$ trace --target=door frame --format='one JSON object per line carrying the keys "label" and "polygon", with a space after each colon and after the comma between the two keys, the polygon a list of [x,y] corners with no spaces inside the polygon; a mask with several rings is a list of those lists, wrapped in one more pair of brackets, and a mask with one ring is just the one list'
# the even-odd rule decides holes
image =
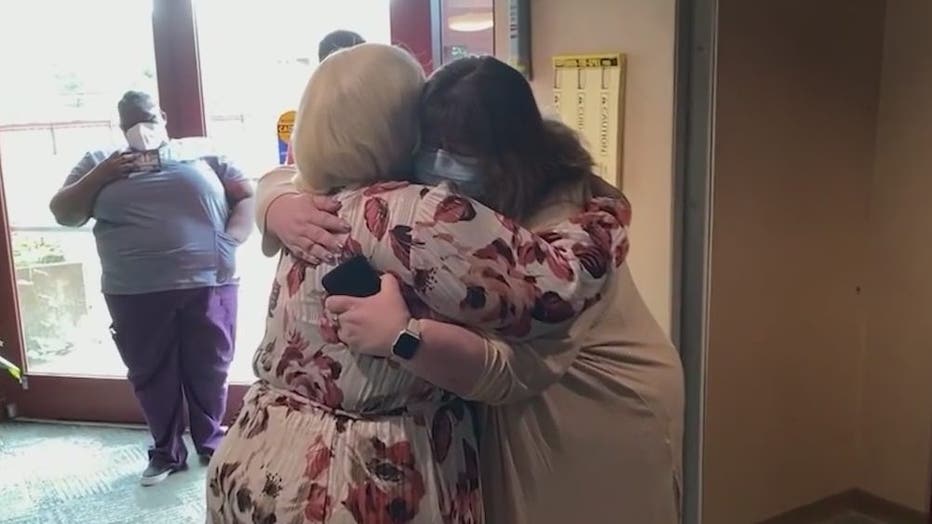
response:
{"label": "door frame", "polygon": [[714,156],[713,151],[717,40],[718,0],[678,0],[676,18],[674,175],[674,293],[673,336],[681,355],[685,373],[686,413],[684,442],[683,523],[698,524],[702,521],[703,422],[705,410],[709,288]]}
{"label": "door frame", "polygon": [[[27,367],[12,252],[11,238],[2,170],[0,165],[0,297],[0,340],[4,341],[3,355],[24,371],[22,386],[18,387],[4,377],[0,377],[0,400],[15,405],[20,416],[26,418],[119,423],[144,423],[144,417],[136,402],[131,386],[125,378],[109,377],[69,376],[31,372]],[[153,0],[152,25],[160,106],[169,114],[168,131],[172,137],[205,136],[206,128],[197,37],[197,26],[193,0]],[[436,54],[432,37],[435,10],[440,7],[435,0],[392,0],[390,7],[390,28],[392,43],[404,47],[417,57],[428,72],[433,68]],[[229,386],[226,422],[233,421],[249,385],[234,383]]]}

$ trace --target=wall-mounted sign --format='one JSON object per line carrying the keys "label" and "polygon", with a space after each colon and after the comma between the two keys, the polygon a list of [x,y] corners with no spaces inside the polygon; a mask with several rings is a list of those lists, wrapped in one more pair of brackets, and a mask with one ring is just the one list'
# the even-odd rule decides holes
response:
{"label": "wall-mounted sign", "polygon": [[277,131],[279,159],[279,164],[286,164],[291,163],[288,154],[296,115],[296,111],[292,110],[281,114],[277,122]]}
{"label": "wall-mounted sign", "polygon": [[621,189],[622,179],[624,100],[626,69],[626,58],[623,53],[557,56],[553,58],[554,78],[553,92],[555,109],[563,122],[578,130],[585,140],[596,164],[597,175]]}
{"label": "wall-mounted sign", "polygon": [[508,0],[508,14],[509,55],[510,64],[524,74],[529,80],[532,76],[531,58],[530,0]]}

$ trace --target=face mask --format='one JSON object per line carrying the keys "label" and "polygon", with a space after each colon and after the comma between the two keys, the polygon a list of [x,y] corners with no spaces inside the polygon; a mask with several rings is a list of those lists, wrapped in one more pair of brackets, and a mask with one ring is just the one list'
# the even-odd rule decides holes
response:
{"label": "face mask", "polygon": [[164,124],[152,122],[141,122],[126,130],[125,134],[127,142],[131,149],[138,151],[144,151],[157,149],[168,143],[169,139]]}
{"label": "face mask", "polygon": [[426,185],[437,185],[443,182],[452,182],[465,195],[474,197],[480,195],[482,190],[482,174],[479,159],[457,155],[439,149],[431,152],[423,152],[417,155],[414,167],[414,177],[416,182]]}

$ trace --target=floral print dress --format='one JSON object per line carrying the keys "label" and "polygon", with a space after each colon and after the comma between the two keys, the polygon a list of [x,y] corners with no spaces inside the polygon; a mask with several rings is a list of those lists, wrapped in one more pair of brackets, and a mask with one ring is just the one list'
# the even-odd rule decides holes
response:
{"label": "floral print dress", "polygon": [[[322,277],[334,266],[313,266],[287,253],[282,254],[271,292],[265,336],[253,362],[258,380],[248,392],[236,421],[211,461],[208,473],[207,502],[208,522],[223,523],[482,523],[483,519],[475,428],[464,401],[415,377],[392,360],[354,354],[341,343],[323,311]],[[593,199],[572,219],[537,235],[442,185],[432,188],[393,182],[340,193],[341,215],[353,228],[344,243],[343,259],[363,253],[378,270],[398,276],[413,316],[442,319],[497,332],[510,339],[520,340],[559,328],[598,300],[607,275],[626,257],[629,208],[623,200]]]}

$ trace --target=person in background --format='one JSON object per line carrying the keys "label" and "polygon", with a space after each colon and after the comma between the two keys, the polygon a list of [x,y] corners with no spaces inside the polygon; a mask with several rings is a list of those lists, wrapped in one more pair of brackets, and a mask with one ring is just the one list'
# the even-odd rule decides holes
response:
{"label": "person in background", "polygon": [[53,197],[49,206],[59,224],[76,228],[95,218],[93,230],[102,267],[102,289],[112,320],[111,332],[154,440],[140,483],[147,486],[163,481],[170,473],[186,468],[187,450],[182,438],[185,427],[182,398],[187,400],[192,439],[202,460],[210,458],[222,438],[221,422],[226,406],[228,368],[233,356],[237,303],[237,281],[235,277],[235,250],[251,233],[254,202],[252,185],[244,175],[223,157],[208,152],[206,138],[168,139],[165,115],[149,94],[130,90],[118,103],[119,118],[129,149],[89,151],[67,176],[63,186]]}
{"label": "person in background", "polygon": [[[323,62],[328,56],[337,51],[343,49],[366,43],[362,36],[355,32],[347,30],[336,30],[329,33],[319,42],[318,49],[319,62]],[[294,165],[293,148],[289,143],[285,164],[290,165]]]}
{"label": "person in background", "polygon": [[357,33],[347,30],[336,30],[329,33],[319,42],[318,51],[319,62],[321,62],[334,52],[343,49],[366,43],[365,39]]}

